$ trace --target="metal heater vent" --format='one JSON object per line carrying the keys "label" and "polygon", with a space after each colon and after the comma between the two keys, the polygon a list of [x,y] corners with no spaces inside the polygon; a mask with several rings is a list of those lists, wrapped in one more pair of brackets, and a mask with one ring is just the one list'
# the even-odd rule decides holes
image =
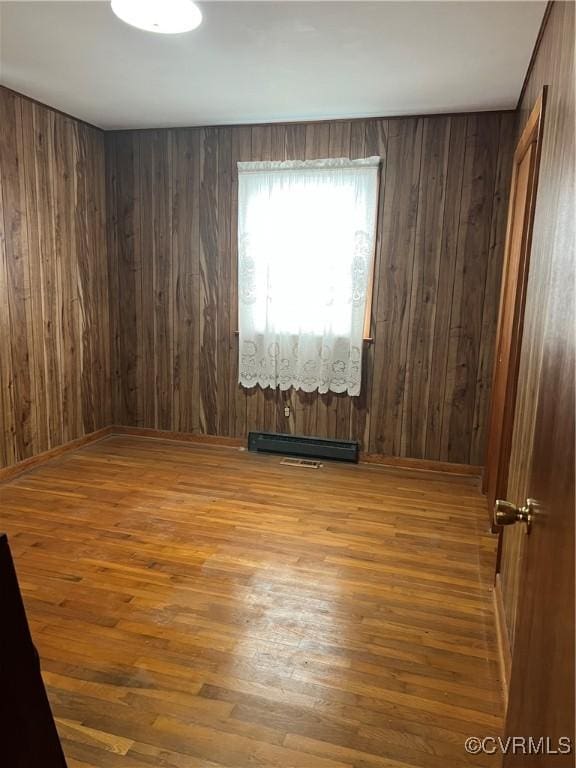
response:
{"label": "metal heater vent", "polygon": [[359,456],[359,443],[355,441],[348,441],[323,438],[275,433],[250,432],[248,439],[248,450],[258,452],[277,453],[283,456],[296,456],[311,459],[327,459],[354,462],[358,462]]}
{"label": "metal heater vent", "polygon": [[280,464],[297,467],[303,467],[319,469],[323,466],[321,462],[316,461],[307,459],[303,459],[288,457],[284,457],[280,462]]}

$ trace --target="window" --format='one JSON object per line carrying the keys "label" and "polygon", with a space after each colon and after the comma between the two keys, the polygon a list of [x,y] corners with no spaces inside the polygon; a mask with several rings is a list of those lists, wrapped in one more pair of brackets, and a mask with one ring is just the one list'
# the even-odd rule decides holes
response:
{"label": "window", "polygon": [[292,387],[306,391],[360,393],[363,336],[365,332],[365,314],[372,281],[377,211],[379,157],[358,160],[337,159],[309,161],[238,163],[239,177],[239,382],[246,387]]}

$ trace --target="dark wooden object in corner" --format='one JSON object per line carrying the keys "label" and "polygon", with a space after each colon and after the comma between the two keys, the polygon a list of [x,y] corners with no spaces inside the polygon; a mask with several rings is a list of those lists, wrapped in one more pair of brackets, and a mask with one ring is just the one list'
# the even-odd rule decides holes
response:
{"label": "dark wooden object in corner", "polygon": [[14,768],[66,768],[66,763],[41,675],[39,658],[31,637],[13,562],[6,535],[0,535],[0,764]]}

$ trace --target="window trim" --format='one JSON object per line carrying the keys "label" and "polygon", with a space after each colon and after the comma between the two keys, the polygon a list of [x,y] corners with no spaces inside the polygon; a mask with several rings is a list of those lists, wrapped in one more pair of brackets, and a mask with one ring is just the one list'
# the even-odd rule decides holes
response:
{"label": "window trim", "polygon": [[[378,191],[376,205],[375,227],[374,238],[374,250],[372,256],[372,264],[369,275],[366,293],[366,301],[363,326],[363,338],[362,340],[364,344],[374,344],[374,339],[372,332],[372,317],[374,306],[374,300],[376,277],[376,266],[377,260],[376,255],[380,245],[379,230],[381,215],[381,204],[383,184],[382,174],[383,170],[383,165],[382,158],[379,158],[378,171],[379,176],[378,181]],[[236,297],[237,306],[236,310],[237,328],[232,331],[232,336],[239,337],[240,309],[237,295]],[[313,161],[291,161],[295,167],[290,170],[301,170],[296,167],[300,164],[308,163],[312,164],[325,162],[325,159]],[[238,274],[238,267],[239,254],[237,248],[236,253],[236,274]],[[277,161],[279,162],[287,165],[289,161]],[[338,158],[327,158],[327,160],[338,160]],[[276,161],[269,161],[271,165],[275,165]],[[247,161],[241,165],[251,165]],[[239,161],[238,166],[242,164]],[[364,158],[367,160],[372,158]]]}

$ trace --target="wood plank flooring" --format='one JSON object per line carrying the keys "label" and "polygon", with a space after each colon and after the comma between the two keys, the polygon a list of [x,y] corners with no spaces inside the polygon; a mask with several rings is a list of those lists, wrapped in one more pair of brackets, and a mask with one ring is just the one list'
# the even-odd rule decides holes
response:
{"label": "wood plank flooring", "polygon": [[485,504],[473,480],[329,463],[319,470],[281,465],[279,457],[254,455],[232,449],[123,436],[108,438],[0,486],[0,526],[8,533],[47,687],[70,768],[451,768],[498,765],[495,758],[465,755],[466,736],[501,734],[502,707],[491,593],[495,539],[486,532]]}

